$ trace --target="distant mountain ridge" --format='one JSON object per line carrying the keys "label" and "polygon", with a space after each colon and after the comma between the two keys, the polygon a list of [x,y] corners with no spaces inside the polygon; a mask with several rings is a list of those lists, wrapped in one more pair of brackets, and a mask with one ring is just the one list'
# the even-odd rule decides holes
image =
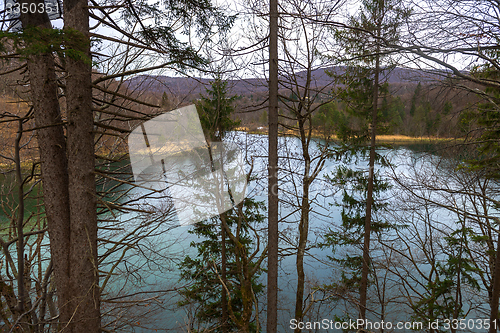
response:
{"label": "distant mountain ridge", "polygon": [[[139,75],[125,81],[125,86],[130,90],[148,91],[154,93],[161,93],[165,92],[179,96],[198,96],[204,92],[211,79],[187,77],[177,77],[146,75]],[[381,77],[387,77],[388,84],[406,84],[429,83],[445,76],[447,72],[417,70],[397,67],[388,72],[384,71],[381,73]],[[248,79],[228,80],[228,87],[231,94],[246,96],[253,94],[265,93],[267,90],[267,84],[265,79],[255,78]],[[324,87],[332,84],[333,80],[327,73],[330,72],[340,74],[345,71],[346,67],[335,67],[331,68],[317,69],[312,72],[313,85],[317,87]],[[305,71],[297,75],[299,84],[303,84],[306,82]]]}

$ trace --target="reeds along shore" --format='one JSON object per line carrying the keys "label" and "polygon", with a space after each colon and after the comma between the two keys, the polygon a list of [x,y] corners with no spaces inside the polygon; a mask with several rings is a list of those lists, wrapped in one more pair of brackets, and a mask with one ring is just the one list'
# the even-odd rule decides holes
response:
{"label": "reeds along shore", "polygon": [[[413,137],[409,136],[401,135],[376,135],[377,143],[386,144],[405,144],[428,143],[440,143],[456,141],[464,141],[460,138],[447,138],[428,136]],[[236,131],[246,132],[250,134],[260,134],[267,135],[268,131],[267,127],[260,127],[255,127],[257,128],[241,127],[237,128]],[[322,139],[326,139],[324,134],[319,131],[312,130],[312,136],[315,138]],[[299,133],[297,131],[289,130],[280,131],[281,136],[282,135],[296,136]],[[334,141],[338,138],[334,135],[332,135],[327,138]]]}

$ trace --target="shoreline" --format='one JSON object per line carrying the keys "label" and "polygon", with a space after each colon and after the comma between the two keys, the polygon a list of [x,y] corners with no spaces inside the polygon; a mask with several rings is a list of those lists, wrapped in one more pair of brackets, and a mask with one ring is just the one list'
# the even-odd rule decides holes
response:
{"label": "shoreline", "polygon": [[[427,144],[450,143],[454,142],[463,143],[465,139],[461,138],[451,138],[429,137],[413,137],[402,135],[378,135],[376,141],[377,144],[398,144],[402,145],[407,144]],[[239,127],[234,130],[240,132],[244,132],[249,134],[268,135],[268,129],[264,128],[260,130],[251,130],[246,127]],[[33,158],[32,156],[31,160],[22,162],[24,168],[31,168],[32,164],[39,161],[38,158]],[[280,132],[278,136],[297,136],[297,133],[291,130],[284,132]],[[312,132],[312,138],[319,139],[325,139],[321,134]],[[12,167],[13,163],[0,163],[0,168]],[[112,160],[118,162],[122,156],[128,154],[128,152],[123,152],[118,154],[121,157],[117,159]],[[106,159],[110,159],[102,155],[96,154],[95,158]],[[332,137],[331,141],[338,141],[336,137]]]}
{"label": "shoreline", "polygon": [[[460,138],[446,138],[429,136],[415,137],[408,136],[396,134],[394,135],[377,135],[376,142],[380,144],[431,144],[451,142],[456,141],[463,142],[464,140]],[[252,130],[246,127],[238,127],[234,131],[245,132],[249,134],[253,134],[268,135],[268,130],[265,126],[262,129]],[[289,130],[285,132],[281,131],[278,136],[297,136],[297,132]],[[325,137],[319,133],[312,132],[312,138],[325,139]],[[338,141],[335,135],[330,138],[333,141]]]}

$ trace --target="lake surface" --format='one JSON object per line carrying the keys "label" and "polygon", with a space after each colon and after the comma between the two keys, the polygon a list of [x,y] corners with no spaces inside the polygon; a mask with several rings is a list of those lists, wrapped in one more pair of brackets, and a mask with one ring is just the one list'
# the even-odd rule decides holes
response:
{"label": "lake surface", "polygon": [[[122,307],[120,315],[115,311],[112,316],[121,316],[121,320],[109,327],[126,332],[130,323],[143,328],[134,328],[133,332],[172,331],[187,331],[194,308],[176,306],[180,299],[177,291],[186,282],[181,280],[178,265],[186,255],[195,256],[196,252],[189,244],[201,240],[189,232],[193,226],[181,226],[170,204],[150,197],[144,188],[134,188],[119,200],[129,201],[134,209],[155,210],[153,214],[130,213],[105,216],[106,222],[101,222],[100,237],[134,244],[130,247],[118,246],[118,251],[104,259],[102,265],[106,269],[114,268],[114,275],[106,282],[106,297],[115,303],[103,303],[103,313],[115,306],[122,296],[133,293],[134,297],[123,298],[128,302],[132,300],[139,301],[140,307],[132,308]],[[434,231],[437,247],[443,245],[443,235],[455,229],[457,218],[447,210],[422,206],[418,200],[411,202],[400,186],[390,179],[395,175],[410,182],[438,179],[450,185],[454,183],[448,169],[454,165],[454,159],[428,153],[426,149],[401,147],[383,148],[378,151],[391,162],[392,166],[377,168],[381,177],[393,183],[394,187],[380,197],[392,208],[376,217],[397,223],[408,222],[404,228],[372,237],[372,256],[379,264],[379,283],[370,287],[370,306],[373,311],[370,320],[379,321],[382,312],[386,322],[411,321],[410,307],[405,303],[408,298],[407,286],[400,281],[402,274],[409,274],[406,257],[388,253],[388,242],[393,242],[390,249],[411,252],[421,262],[417,265],[423,272],[410,277],[415,293],[423,292],[423,277],[430,266],[425,260],[425,241],[419,242],[419,236],[425,234],[428,226]],[[309,250],[305,260],[306,292],[316,290],[312,297],[317,301],[307,314],[307,320],[313,322],[328,319],[357,317],[357,309],[348,300],[356,296],[346,292],[338,297],[332,297],[320,289],[338,280],[343,271],[328,256],[341,256],[347,253],[360,254],[355,247],[346,247],[333,254],[331,248],[317,248],[316,244],[324,241],[324,236],[330,229],[337,230],[341,222],[341,206],[342,193],[339,186],[326,181],[325,176],[334,174],[340,165],[360,170],[368,170],[367,159],[359,156],[348,162],[332,159],[327,160],[311,187],[311,200]],[[281,258],[279,269],[279,317],[278,328],[280,332],[290,332],[290,320],[294,316],[296,278],[295,257],[291,249],[297,240],[297,227],[300,216],[296,209],[301,192],[300,175],[303,169],[299,142],[297,138],[281,137],[279,142],[280,150],[280,229],[284,238],[279,247],[286,255]],[[266,203],[267,199],[267,137],[236,132],[228,139],[241,147],[249,171],[251,162],[255,180],[248,184],[247,196]],[[471,298],[463,308],[471,311],[466,318],[485,318],[484,297]],[[258,300],[260,323],[265,328],[265,292]],[[318,140],[311,143],[310,153],[314,159],[324,142]],[[457,205],[468,205],[461,195],[456,195],[453,199]],[[100,250],[102,256],[117,243],[109,243]],[[436,257],[446,260],[445,252],[441,247]],[[336,329],[313,329],[309,331],[342,332]],[[429,214],[420,221],[416,218],[425,210]],[[121,258],[121,263],[114,267],[114,260]],[[261,229],[261,239],[266,239],[265,231]],[[429,197],[437,196],[437,201],[440,194],[428,193]],[[266,277],[264,273],[260,279],[265,285]],[[402,236],[407,242],[400,242]],[[379,285],[386,287],[380,291]],[[395,331],[412,331],[403,329]]]}
{"label": "lake surface", "polygon": [[[337,206],[341,200],[341,192],[339,188],[325,181],[325,176],[334,173],[339,165],[343,165],[365,171],[368,164],[366,158],[359,157],[351,160],[348,164],[342,161],[328,160],[311,187],[310,197],[316,199],[312,201],[309,239],[311,248],[308,252],[305,263],[307,285],[305,289],[311,291],[315,288],[327,285],[339,279],[341,271],[328,257],[333,255],[330,248],[318,249],[313,245],[321,241],[328,228],[336,229],[341,222],[341,208]],[[291,243],[281,242],[280,247],[283,251],[296,241],[299,216],[296,210],[296,197],[302,195],[298,175],[303,170],[298,139],[282,136],[280,143],[281,170],[280,175],[280,197],[283,201],[280,206],[281,230]],[[447,161],[436,154],[429,154],[426,147],[417,146],[411,148],[401,147],[378,150],[392,163],[391,167],[379,167],[380,176],[390,180],[390,175],[412,178],[416,173],[438,177],[441,172],[444,180],[447,176],[445,169],[439,170]],[[187,233],[193,226],[184,226],[163,231],[152,243],[171,244],[166,251],[172,253],[166,270],[149,270],[151,276],[143,283],[161,284],[174,288],[181,285],[175,263],[180,261],[187,254],[192,256],[197,253],[188,245],[193,241],[200,241],[197,237]],[[267,158],[267,137],[240,133],[235,133],[231,140],[248,149],[243,149],[247,161],[253,161],[253,172],[257,180],[249,184],[247,196],[263,202],[267,201]],[[279,332],[290,332],[290,320],[293,316],[295,298],[296,278],[295,257],[291,251],[287,251],[289,255],[281,258],[279,272]],[[404,301],[399,284],[393,281],[399,278],[398,274],[386,273],[384,277],[388,289],[383,291],[386,299],[392,298],[393,302],[386,302],[384,318],[388,322],[411,321],[410,308],[399,303]],[[338,298],[318,302],[308,314],[308,320],[313,321],[338,318],[357,317],[357,309],[344,299]],[[156,327],[166,330],[185,330],[189,321],[188,314],[191,309],[179,309],[174,305],[178,299],[175,295],[168,300],[167,309],[155,316],[159,321]],[[454,218],[445,210],[433,210],[432,218],[438,221],[442,230],[454,228]],[[389,205],[400,206],[403,197],[397,192],[401,188],[394,188],[381,196]],[[373,257],[386,255],[382,246],[373,240],[372,245]],[[259,301],[260,317],[261,325],[265,326],[265,294]],[[376,307],[380,299],[380,291],[372,286],[370,291],[372,299],[372,307]],[[404,232],[410,238],[412,232],[418,232],[421,225],[416,224]],[[315,145],[321,141],[311,144],[310,152],[313,156],[320,150]],[[416,277],[414,281],[416,292],[424,290],[417,285],[423,282]],[[428,269],[424,261],[419,265],[424,273]],[[317,290],[315,299],[321,299],[321,292]],[[416,247],[414,255],[422,255],[421,251]],[[121,216],[133,225],[134,221],[128,221],[131,216]],[[260,280],[265,284],[266,278],[265,273]],[[374,315],[370,318],[375,321],[380,318]],[[467,318],[478,315],[471,312]],[[378,217],[391,218],[390,214]],[[346,252],[357,250],[346,248]],[[394,237],[401,232],[393,232]],[[385,239],[390,239],[389,235],[385,235]],[[261,235],[265,240],[265,232]],[[327,331],[338,332],[334,329]]]}

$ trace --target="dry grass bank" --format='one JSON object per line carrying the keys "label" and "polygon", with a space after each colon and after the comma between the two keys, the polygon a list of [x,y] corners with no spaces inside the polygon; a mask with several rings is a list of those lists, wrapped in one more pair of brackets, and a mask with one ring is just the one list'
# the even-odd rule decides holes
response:
{"label": "dry grass bank", "polygon": [[[441,143],[455,141],[460,141],[462,139],[433,137],[431,136],[414,137],[402,135],[377,135],[377,143],[384,144],[405,144],[428,143]],[[239,127],[235,130],[246,132],[252,134],[257,134],[268,135],[268,127],[260,127],[255,129],[251,129],[247,127]],[[288,130],[284,131],[280,131],[280,135],[287,135],[294,136],[298,135],[298,131],[294,130]],[[312,137],[318,138],[325,139],[324,135],[318,131],[313,131]],[[337,140],[337,136],[329,136],[329,139],[333,140]]]}

